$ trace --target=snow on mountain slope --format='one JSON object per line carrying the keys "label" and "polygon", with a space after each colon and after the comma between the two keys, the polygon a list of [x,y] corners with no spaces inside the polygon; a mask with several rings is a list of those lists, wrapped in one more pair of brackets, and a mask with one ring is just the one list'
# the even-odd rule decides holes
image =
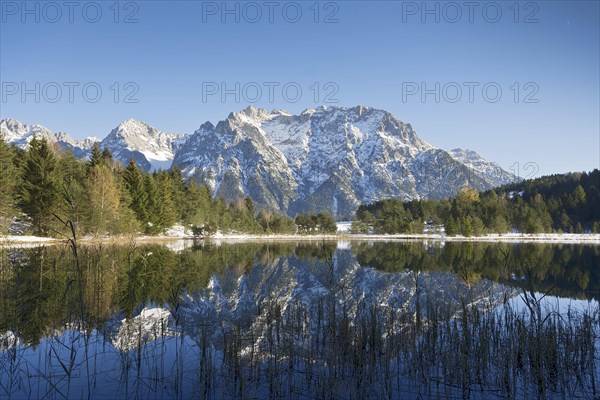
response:
{"label": "snow on mountain slope", "polygon": [[209,122],[202,125],[188,140],[175,155],[173,165],[179,167],[187,177],[193,177],[197,180],[210,186],[216,195],[231,199],[247,195],[263,206],[285,210],[296,197],[296,182],[283,154],[269,143],[265,135],[245,113],[232,113],[227,119],[214,126]]}
{"label": "snow on mountain slope", "polygon": [[89,137],[83,140],[74,139],[69,135],[63,132],[53,133],[48,129],[40,125],[27,125],[13,119],[2,119],[0,122],[0,133],[9,144],[14,144],[21,148],[26,148],[34,137],[44,138],[51,144],[57,143],[62,149],[71,150],[75,156],[81,158],[86,156],[88,151],[92,148],[93,144],[101,140],[95,137]]}
{"label": "snow on mountain slope", "polygon": [[56,139],[60,142],[79,148],[86,151],[91,149],[95,144],[100,142],[101,140],[100,138],[92,136],[87,138],[83,140],[75,139],[63,132],[58,132],[54,134]]}
{"label": "snow on mountain slope", "polygon": [[477,174],[489,182],[494,186],[499,186],[514,182],[518,179],[515,175],[502,169],[497,163],[491,162],[485,159],[473,150],[457,148],[449,151],[448,152],[454,159],[470,168],[475,174]]}
{"label": "snow on mountain slope", "polygon": [[128,163],[131,157],[135,159],[139,166],[146,171],[153,171],[159,169],[170,169],[175,152],[181,144],[186,135],[169,133],[158,130],[143,122],[137,121],[133,119],[128,119],[120,124],[110,132],[110,134],[101,141],[99,145],[101,149],[108,148],[112,153],[114,158],[124,164]]}
{"label": "snow on mountain slope", "polygon": [[0,133],[4,138],[5,141],[10,144],[14,144],[21,148],[26,148],[31,140],[35,137],[46,138],[49,142],[54,143],[58,140],[50,130],[40,125],[27,125],[13,119],[2,119],[0,122]]}
{"label": "snow on mountain slope", "polygon": [[79,158],[87,157],[94,144],[98,143],[100,149],[108,148],[112,152],[115,159],[127,165],[132,155],[141,168],[147,171],[170,168],[175,152],[187,140],[188,135],[167,133],[158,130],[145,123],[130,119],[123,122],[102,140],[96,137],[89,137],[83,140],[75,139],[63,132],[54,133],[40,125],[27,125],[13,119],[1,119],[0,124],[0,133],[9,144],[15,144],[24,149],[34,137],[45,137],[49,143],[57,143],[61,148],[73,151],[74,155]]}
{"label": "snow on mountain slope", "polygon": [[279,209],[292,215],[301,211],[330,211],[340,218],[351,216],[360,203],[393,197],[405,199],[446,197],[454,195],[464,186],[470,186],[481,191],[495,186],[498,180],[493,180],[485,171],[475,170],[485,162],[467,165],[443,150],[439,149],[420,139],[409,123],[402,122],[386,111],[362,106],[352,108],[340,107],[322,107],[306,110],[297,116],[281,110],[268,111],[251,107],[232,114],[215,126],[207,122],[184,144],[176,155],[173,164],[179,167],[187,177],[209,184],[216,195],[232,198],[248,195],[261,206]]}

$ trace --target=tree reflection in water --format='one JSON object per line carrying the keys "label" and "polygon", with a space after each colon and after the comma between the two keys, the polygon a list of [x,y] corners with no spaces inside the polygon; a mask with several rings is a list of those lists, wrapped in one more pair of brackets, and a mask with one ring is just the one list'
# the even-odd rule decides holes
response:
{"label": "tree reflection in water", "polygon": [[[598,305],[598,246],[568,245],[462,243],[424,244],[420,242],[386,243],[353,242],[350,249],[337,249],[334,242],[313,244],[277,243],[249,244],[200,244],[176,253],[161,245],[127,246],[86,246],[79,249],[80,276],[74,269],[71,251],[64,246],[2,250],[0,264],[0,391],[2,398],[42,397],[75,398],[103,395],[138,398],[171,397],[283,397],[287,398],[462,397],[598,397],[600,319]],[[560,308],[551,296],[591,299],[574,303],[578,308]]]}

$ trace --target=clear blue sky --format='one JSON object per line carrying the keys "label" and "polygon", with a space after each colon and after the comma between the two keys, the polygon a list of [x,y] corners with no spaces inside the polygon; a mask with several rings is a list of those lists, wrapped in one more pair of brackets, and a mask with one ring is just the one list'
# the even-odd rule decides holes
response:
{"label": "clear blue sky", "polygon": [[[43,125],[81,138],[91,135],[103,137],[122,120],[133,117],[170,132],[191,133],[207,120],[215,122],[250,104],[269,109],[280,108],[295,112],[335,100],[342,106],[367,105],[387,110],[403,121],[411,123],[422,138],[441,148],[468,147],[507,168],[532,162],[540,166],[537,175],[598,168],[600,163],[600,60],[599,1],[556,1],[518,2],[480,2],[471,10],[461,2],[427,2],[390,2],[359,1],[315,2],[246,2],[152,1],[120,2],[117,12],[114,1],[80,2],[72,10],[60,0],[48,6],[43,2],[0,1],[0,77],[2,93],[0,116]],[[222,99],[219,93],[211,95],[212,82],[233,89],[239,81],[239,102],[232,93]],[[268,82],[277,82],[270,102]],[[102,88],[102,96],[93,104],[96,87]],[[301,87],[303,93],[295,103],[295,87]],[[69,98],[69,82],[74,82],[72,103]],[[259,97],[252,82],[263,88]],[[494,103],[498,86],[503,95]],[[422,100],[421,88],[431,90]],[[469,99],[469,85],[473,85],[473,99]],[[289,82],[287,97],[281,88]],[[24,88],[33,91],[22,98]],[[87,84],[87,100],[82,87]],[[62,87],[60,98],[55,86]]]}

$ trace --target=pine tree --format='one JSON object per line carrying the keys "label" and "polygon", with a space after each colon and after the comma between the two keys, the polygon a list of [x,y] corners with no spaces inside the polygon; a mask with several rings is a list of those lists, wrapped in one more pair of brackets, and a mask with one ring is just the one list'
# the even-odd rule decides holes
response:
{"label": "pine tree", "polygon": [[101,158],[103,163],[108,166],[112,165],[113,159],[112,154],[108,148],[106,147],[104,147],[102,152],[101,154]]}
{"label": "pine tree", "polygon": [[119,234],[126,233],[134,233],[140,231],[140,222],[137,218],[136,214],[131,207],[132,202],[132,198],[126,186],[122,172],[121,174],[114,174],[115,183],[119,193],[120,212],[116,223],[114,232]]}
{"label": "pine tree", "polygon": [[510,228],[508,224],[508,223],[504,217],[498,215],[494,218],[490,227],[490,230],[495,233],[504,233],[508,232],[509,228]]}
{"label": "pine tree", "polygon": [[126,188],[131,198],[130,208],[134,211],[136,217],[142,226],[147,226],[147,222],[149,221],[148,198],[144,182],[144,178],[135,161],[132,157],[123,174],[123,180]]}
{"label": "pine tree", "polygon": [[297,228],[296,225],[291,217],[284,215],[280,215],[276,214],[273,219],[273,221],[271,225],[271,229],[273,233],[291,234],[296,233]]}
{"label": "pine tree", "polygon": [[99,146],[96,142],[93,146],[90,156],[90,159],[88,164],[90,170],[94,167],[105,164],[103,159],[102,154],[100,151]]}
{"label": "pine tree", "polygon": [[147,218],[144,224],[145,228],[148,233],[158,233],[162,231],[163,227],[161,219],[162,217],[160,208],[160,204],[158,188],[155,180],[153,174],[146,174],[143,181],[147,199],[146,208]]}
{"label": "pine tree", "polygon": [[467,216],[462,219],[461,224],[462,229],[461,232],[464,236],[469,237],[473,235],[474,231],[473,232],[473,227],[471,221],[471,217]]}
{"label": "pine tree", "polygon": [[13,217],[16,215],[16,210],[14,204],[14,191],[17,183],[15,169],[13,162],[14,156],[13,152],[8,146],[0,134],[0,220],[0,233],[6,233]]}
{"label": "pine tree", "polygon": [[34,233],[44,235],[48,233],[50,229],[51,222],[54,218],[52,214],[56,209],[58,197],[58,187],[56,173],[56,160],[45,139],[34,138],[30,143],[22,173],[22,180],[18,192],[18,203],[21,210],[31,218]]}
{"label": "pine tree", "polygon": [[175,208],[174,195],[173,197],[174,191],[171,179],[169,175],[166,171],[162,171],[157,174],[156,178],[157,194],[158,200],[155,205],[156,209],[154,211],[157,215],[156,222],[161,229],[173,226],[177,220],[178,215]]}
{"label": "pine tree", "polygon": [[334,218],[330,213],[320,212],[317,216],[317,224],[319,232],[324,233],[333,233],[337,232],[337,226]]}
{"label": "pine tree", "polygon": [[455,236],[458,234],[458,230],[456,222],[452,216],[450,216],[446,221],[444,225],[446,235],[451,236]]}
{"label": "pine tree", "polygon": [[485,227],[483,221],[478,217],[473,217],[472,222],[472,229],[473,233],[475,236],[479,236],[483,234],[485,230]]}
{"label": "pine tree", "polygon": [[353,220],[351,224],[350,232],[354,234],[368,234],[369,232],[369,227],[364,221],[360,220]]}
{"label": "pine tree", "polygon": [[170,177],[173,193],[173,200],[175,205],[176,219],[183,222],[183,213],[184,209],[183,205],[185,201],[186,184],[183,176],[181,172],[177,167],[173,166],[169,171],[169,179]]}
{"label": "pine tree", "polygon": [[300,213],[295,218],[295,223],[298,227],[298,231],[302,233],[309,233],[310,229],[310,225],[309,218],[306,214]]}
{"label": "pine tree", "polygon": [[577,185],[572,195],[576,206],[578,206],[582,205],[586,203],[586,195],[585,191],[581,185]]}
{"label": "pine tree", "polygon": [[216,223],[217,216],[213,211],[212,198],[209,187],[205,185],[198,186],[193,180],[189,182],[184,195],[184,200],[182,208],[182,219],[184,223],[200,226],[211,221]]}

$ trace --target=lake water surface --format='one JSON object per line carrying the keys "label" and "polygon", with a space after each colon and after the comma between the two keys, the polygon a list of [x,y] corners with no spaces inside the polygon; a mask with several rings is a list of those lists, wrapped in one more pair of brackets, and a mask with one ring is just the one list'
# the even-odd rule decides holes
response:
{"label": "lake water surface", "polygon": [[66,245],[0,249],[0,398],[99,398],[348,398],[599,398],[600,386],[600,246],[587,244],[395,242],[221,243],[183,241],[164,244],[85,245],[74,249]]}

